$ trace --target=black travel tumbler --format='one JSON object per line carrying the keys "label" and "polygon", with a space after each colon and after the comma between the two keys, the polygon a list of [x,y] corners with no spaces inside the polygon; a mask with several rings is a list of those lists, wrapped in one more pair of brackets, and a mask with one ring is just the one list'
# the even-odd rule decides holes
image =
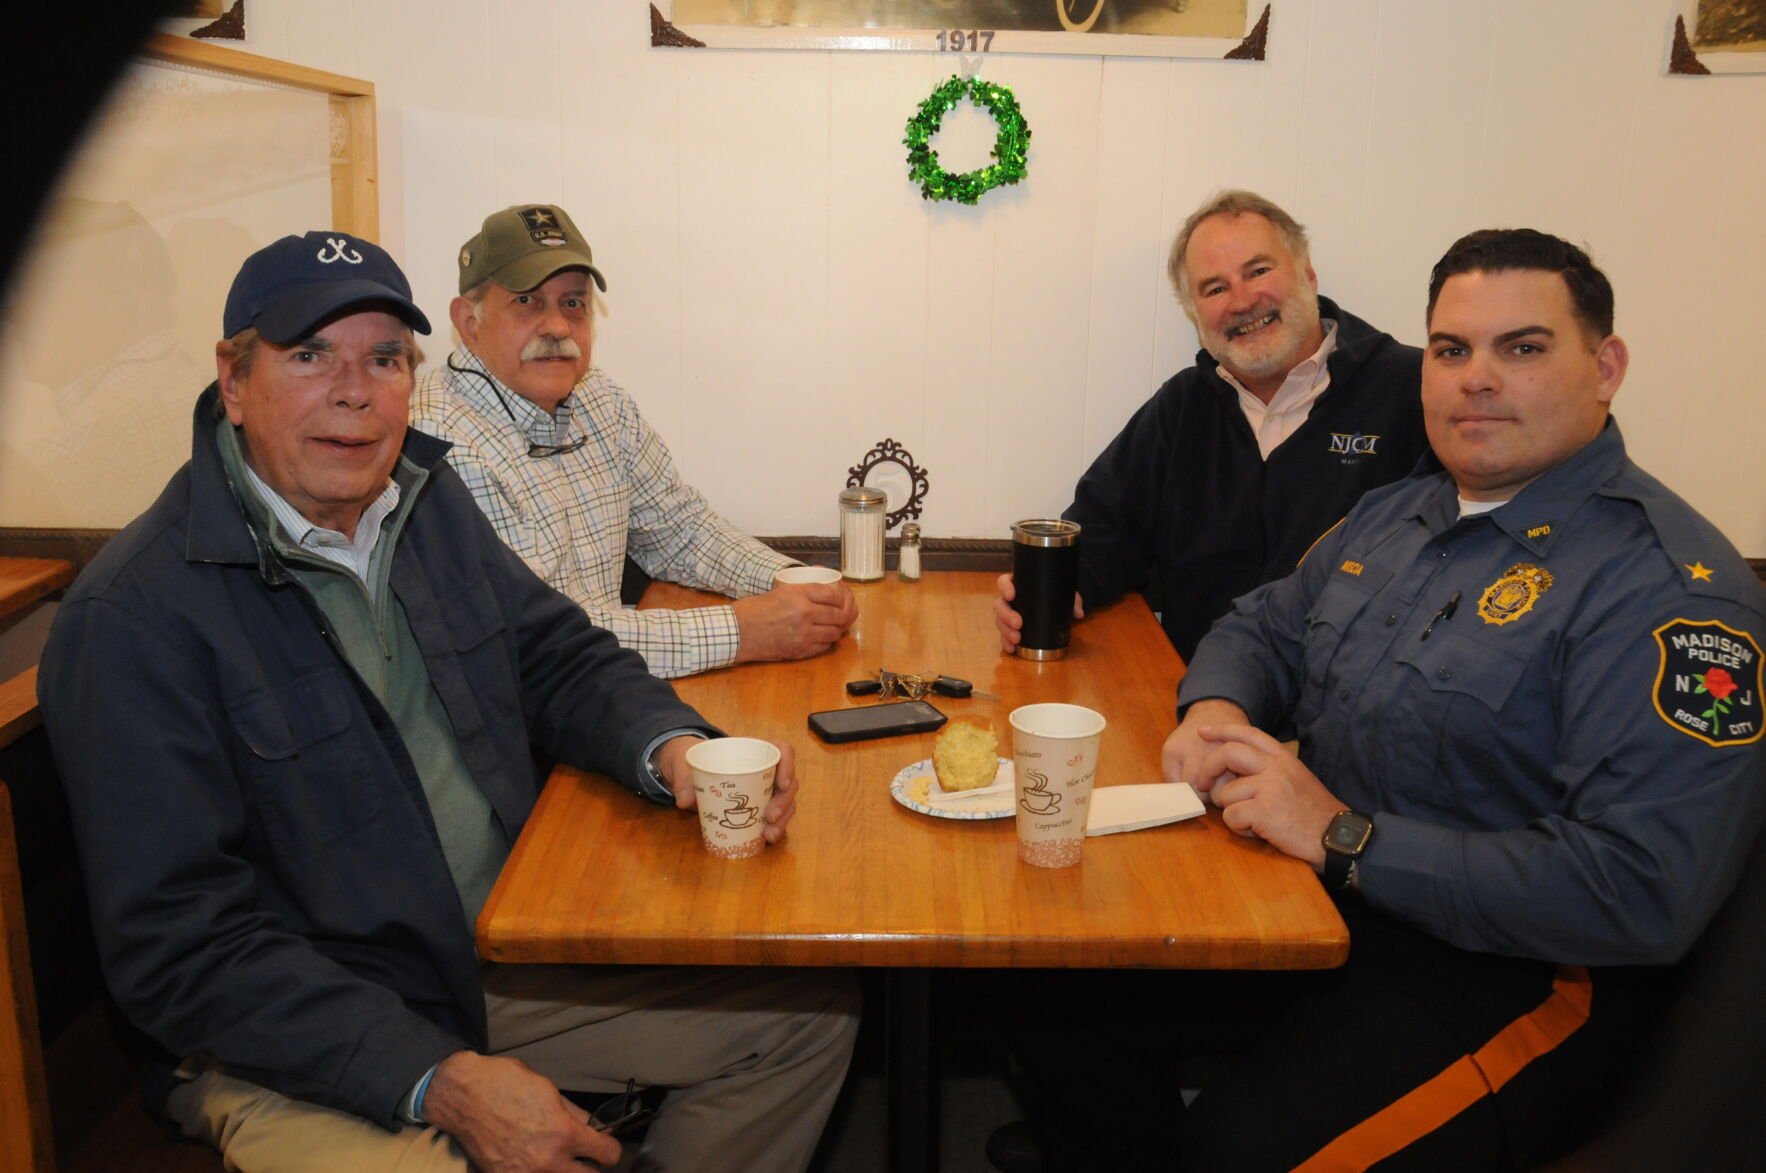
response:
{"label": "black travel tumbler", "polygon": [[1030,519],[1013,524],[1013,570],[1015,597],[1012,605],[1024,620],[1017,655],[1031,660],[1049,660],[1062,658],[1070,640],[1073,604],[1077,583],[1079,523],[1058,519]]}

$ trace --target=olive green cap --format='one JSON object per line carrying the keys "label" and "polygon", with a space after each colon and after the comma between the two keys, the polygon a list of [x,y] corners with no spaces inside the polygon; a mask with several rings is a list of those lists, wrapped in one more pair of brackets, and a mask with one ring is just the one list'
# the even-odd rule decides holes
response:
{"label": "olive green cap", "polygon": [[591,249],[564,210],[553,205],[516,205],[491,214],[484,220],[481,230],[463,245],[457,258],[460,270],[459,291],[464,294],[487,279],[515,293],[532,290],[562,270],[574,268],[586,269],[602,292],[606,290],[605,278],[593,264]]}

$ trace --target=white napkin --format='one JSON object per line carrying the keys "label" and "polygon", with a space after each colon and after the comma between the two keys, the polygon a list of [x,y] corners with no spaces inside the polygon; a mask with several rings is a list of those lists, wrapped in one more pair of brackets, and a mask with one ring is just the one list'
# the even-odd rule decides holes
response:
{"label": "white napkin", "polygon": [[1092,793],[1086,835],[1093,836],[1137,830],[1180,821],[1202,815],[1205,810],[1203,803],[1187,783],[1161,783],[1096,787]]}

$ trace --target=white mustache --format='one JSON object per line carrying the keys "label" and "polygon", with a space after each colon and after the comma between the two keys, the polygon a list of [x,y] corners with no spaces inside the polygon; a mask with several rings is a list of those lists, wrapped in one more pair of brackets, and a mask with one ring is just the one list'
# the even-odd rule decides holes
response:
{"label": "white mustache", "polygon": [[542,335],[526,344],[519,356],[521,361],[532,361],[551,358],[577,359],[581,357],[581,349],[571,337],[555,338]]}

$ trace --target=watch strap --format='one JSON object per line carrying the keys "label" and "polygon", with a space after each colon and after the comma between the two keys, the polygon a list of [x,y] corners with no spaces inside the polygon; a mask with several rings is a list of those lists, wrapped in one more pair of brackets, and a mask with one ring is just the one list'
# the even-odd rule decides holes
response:
{"label": "watch strap", "polygon": [[[1370,816],[1351,810],[1343,810],[1333,817],[1322,838],[1324,850],[1323,881],[1328,892],[1349,891],[1353,886],[1357,862],[1366,849],[1373,834],[1373,824]],[[1340,827],[1353,837],[1353,846],[1349,845],[1350,839],[1338,835]]]}

